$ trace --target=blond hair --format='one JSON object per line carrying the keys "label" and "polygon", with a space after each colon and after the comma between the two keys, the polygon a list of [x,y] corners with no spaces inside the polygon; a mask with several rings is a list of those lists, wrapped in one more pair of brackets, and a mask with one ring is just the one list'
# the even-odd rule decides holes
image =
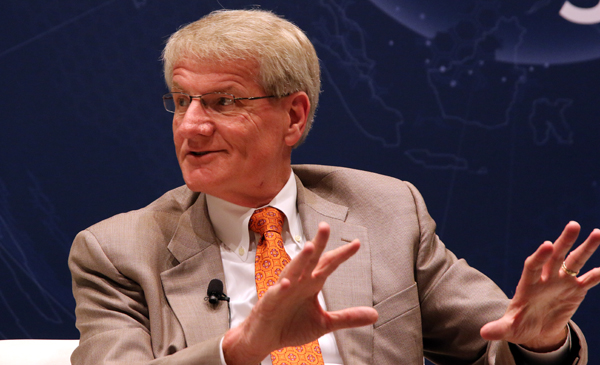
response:
{"label": "blond hair", "polygon": [[170,89],[172,85],[173,67],[179,60],[186,59],[201,62],[211,61],[222,62],[240,61],[255,62],[258,66],[258,73],[255,80],[268,95],[284,96],[297,91],[305,91],[311,104],[304,133],[295,148],[304,141],[312,125],[320,91],[320,70],[318,58],[312,44],[302,30],[292,23],[269,11],[254,9],[251,10],[223,10],[215,11],[194,22],[182,27],[170,37],[163,51],[164,72],[165,80]]}

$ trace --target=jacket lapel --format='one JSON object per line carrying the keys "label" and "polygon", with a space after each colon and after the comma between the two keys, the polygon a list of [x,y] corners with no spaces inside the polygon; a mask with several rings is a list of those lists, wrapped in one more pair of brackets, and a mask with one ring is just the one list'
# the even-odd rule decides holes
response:
{"label": "jacket lapel", "polygon": [[229,328],[227,303],[222,302],[213,306],[205,300],[207,287],[211,279],[219,279],[225,283],[219,245],[211,225],[206,208],[205,197],[202,193],[195,203],[180,218],[177,229],[169,244],[168,248],[179,263],[172,268],[161,273],[161,278],[166,297],[177,318],[183,329],[186,340],[188,346],[222,335]]}
{"label": "jacket lapel", "polygon": [[[310,241],[316,234],[318,222],[325,221],[331,226],[331,232],[326,251],[332,250],[358,238],[361,243],[361,247],[357,253],[347,261],[338,267],[327,280],[323,289],[323,293],[328,311],[334,311],[357,306],[373,307],[373,298],[371,278],[371,261],[367,231],[365,227],[345,222],[349,208],[325,200],[304,187],[297,177],[298,193],[298,208],[302,222],[305,236]],[[370,364],[372,358],[373,344],[373,326],[364,326],[356,328],[341,330],[334,333],[341,356],[346,364]]]}

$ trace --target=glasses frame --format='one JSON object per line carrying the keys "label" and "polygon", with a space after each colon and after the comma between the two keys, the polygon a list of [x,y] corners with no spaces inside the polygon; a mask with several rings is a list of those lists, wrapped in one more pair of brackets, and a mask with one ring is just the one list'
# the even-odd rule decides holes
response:
{"label": "glasses frame", "polygon": [[262,99],[280,97],[276,95],[261,96],[251,97],[237,97],[232,94],[224,92],[212,92],[199,95],[191,95],[186,93],[180,92],[168,92],[170,93],[165,93],[162,97],[165,110],[175,115],[176,111],[172,111],[167,108],[166,100],[168,100],[169,96],[173,99],[172,95],[174,94],[187,95],[190,99],[190,106],[193,99],[198,99],[204,107],[204,105],[201,98],[207,95],[219,94],[226,95],[231,97],[234,103],[239,100],[255,100]]}

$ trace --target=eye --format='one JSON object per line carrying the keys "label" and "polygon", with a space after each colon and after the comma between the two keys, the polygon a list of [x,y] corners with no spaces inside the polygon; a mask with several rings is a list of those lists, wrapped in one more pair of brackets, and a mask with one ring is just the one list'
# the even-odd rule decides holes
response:
{"label": "eye", "polygon": [[188,107],[190,103],[190,99],[187,95],[183,94],[175,94],[174,92],[173,96],[174,102],[177,108],[186,108]]}
{"label": "eye", "polygon": [[222,93],[210,93],[202,96],[203,103],[208,109],[218,113],[223,113],[235,110],[235,99],[233,95]]}
{"label": "eye", "polygon": [[219,96],[217,99],[215,104],[218,106],[222,106],[223,107],[234,105],[235,101],[233,98],[226,96]]}

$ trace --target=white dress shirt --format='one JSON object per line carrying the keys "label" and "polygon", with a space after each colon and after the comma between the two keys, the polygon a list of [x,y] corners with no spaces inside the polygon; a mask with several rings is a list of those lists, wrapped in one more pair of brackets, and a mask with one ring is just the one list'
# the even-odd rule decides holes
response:
{"label": "white dress shirt", "polygon": [[[231,328],[238,326],[250,314],[252,307],[258,302],[254,276],[255,264],[256,244],[260,239],[259,235],[249,230],[248,223],[255,209],[240,206],[206,194],[207,205],[210,219],[216,234],[221,243],[221,252],[225,277],[226,294],[230,297]],[[285,214],[284,226],[282,234],[285,244],[285,250],[292,259],[301,251],[304,246],[305,240],[299,215],[296,204],[297,188],[293,172],[285,186],[267,206],[275,207]],[[564,345],[559,349],[550,353],[534,353],[519,346],[528,363],[532,365],[544,365],[560,364],[571,348],[570,329],[569,335]],[[342,360],[333,334],[329,333],[319,338],[319,344],[321,348],[325,365],[343,365]],[[322,307],[326,310],[325,303],[321,292],[317,297]],[[260,365],[273,365],[268,355]],[[222,364],[226,365],[223,352],[221,347],[221,356]]]}
{"label": "white dress shirt", "polygon": [[[230,297],[231,328],[238,326],[249,315],[252,308],[258,300],[255,282],[255,265],[256,243],[261,239],[259,235],[249,230],[248,225],[249,220],[255,209],[236,205],[215,197],[207,195],[207,204],[210,220],[221,243],[221,252],[225,277],[226,294]],[[297,188],[293,172],[286,185],[268,205],[277,208],[285,214],[284,226],[282,234],[285,244],[285,250],[292,259],[304,248],[305,239],[296,205]],[[342,365],[342,360],[338,350],[334,335],[330,333],[319,338],[319,344],[321,348],[324,361],[326,365]],[[267,356],[260,365],[272,365],[271,359]],[[326,310],[322,294],[320,292],[318,298],[322,307]],[[221,350],[222,363],[225,364]]]}

